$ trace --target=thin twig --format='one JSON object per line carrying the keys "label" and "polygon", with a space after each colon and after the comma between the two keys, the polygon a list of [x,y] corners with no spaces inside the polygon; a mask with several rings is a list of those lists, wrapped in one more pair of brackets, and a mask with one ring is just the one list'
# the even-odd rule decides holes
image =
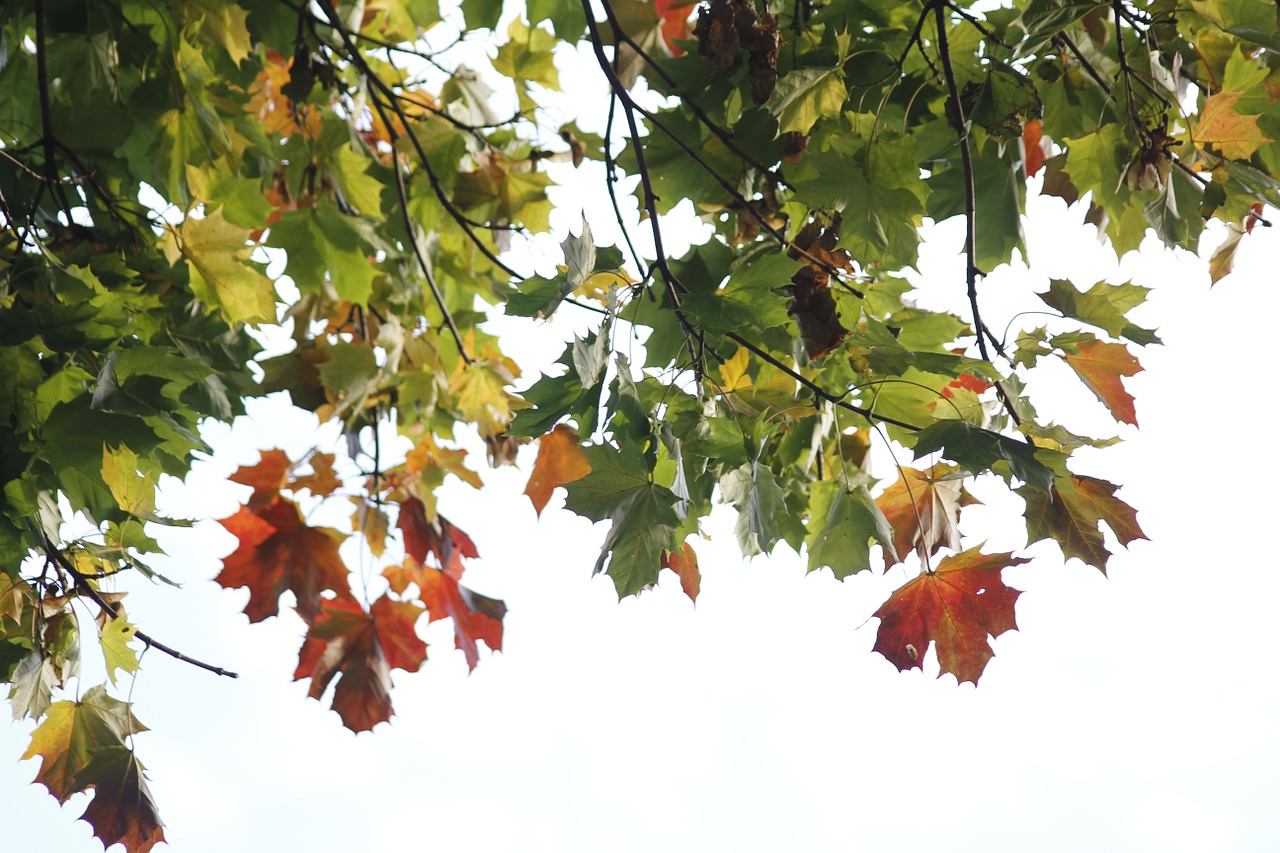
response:
{"label": "thin twig", "polygon": [[[966,229],[965,244],[966,288],[973,319],[978,348],[983,360],[991,362],[985,327],[980,312],[976,287],[978,277],[981,273],[976,264],[976,191],[968,122],[965,115],[950,54],[946,16],[947,0],[934,0],[933,7],[938,40],[938,47],[947,87],[951,118],[955,128],[960,148],[965,192],[965,219]],[[1000,381],[994,383],[1001,400],[1015,425],[1020,425],[1021,420],[1011,399]]]}
{"label": "thin twig", "polygon": [[[120,618],[118,604],[109,602],[73,567],[62,552],[52,542],[48,537],[44,535],[45,555],[54,560],[57,565],[70,575],[77,589],[89,598],[111,619]],[[135,636],[148,647],[152,647],[178,660],[215,674],[231,678],[238,678],[238,673],[193,658],[155,639],[143,631],[135,627]]]}
{"label": "thin twig", "polygon": [[[421,142],[414,133],[408,132],[406,136],[427,176],[430,186],[447,213],[460,227],[476,247],[489,261],[512,277],[521,279],[525,277],[500,260],[495,253],[486,246],[467,219],[448,197]],[[412,124],[398,102],[394,89],[383,80],[369,65],[354,43],[352,35],[342,23],[332,0],[320,0],[319,5],[329,19],[329,25],[335,29],[349,54],[348,58],[362,75],[385,97],[386,103],[407,129]]]}
{"label": "thin twig", "polygon": [[602,5],[609,23],[621,42],[632,48],[667,84],[673,88],[683,104],[733,153],[780,185],[789,186],[779,170],[765,165],[737,146],[731,133],[717,123],[697,104],[696,100],[681,93],[675,79],[652,58],[650,54],[621,27],[612,8],[610,0],[602,0]]}
{"label": "thin twig", "polygon": [[919,431],[921,427],[887,416],[881,415],[869,409],[854,405],[845,400],[846,394],[835,394],[818,385],[762,348],[734,332],[729,332],[724,336],[734,341],[758,357],[784,372],[818,397],[842,408],[857,414],[870,421],[876,421],[896,426],[913,431]]}

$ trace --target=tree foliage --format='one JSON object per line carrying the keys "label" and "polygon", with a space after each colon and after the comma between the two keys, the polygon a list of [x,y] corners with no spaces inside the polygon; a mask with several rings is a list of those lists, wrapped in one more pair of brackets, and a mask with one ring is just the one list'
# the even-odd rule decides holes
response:
{"label": "tree foliage", "polygon": [[[1194,249],[1209,219],[1222,220],[1228,235],[1209,263],[1214,282],[1229,273],[1236,246],[1280,199],[1280,38],[1274,5],[1257,0],[1163,1],[1024,0],[979,13],[964,0],[783,2],[758,0],[544,2],[401,0],[23,0],[0,10],[0,670],[15,718],[40,720],[27,755],[42,760],[37,779],[59,800],[94,789],[85,817],[104,844],[148,851],[164,834],[132,737],[144,728],[106,684],[61,699],[84,648],[100,646],[112,684],[148,647],[227,676],[137,628],[122,604],[125,571],[155,580],[153,525],[184,525],[156,507],[160,476],[184,477],[203,444],[201,421],[235,419],[250,398],[285,391],[294,405],[342,425],[348,457],[317,450],[298,460],[272,448],[231,478],[252,491],[223,525],[238,541],[216,581],[249,591],[248,619],[275,617],[286,592],[307,628],[296,673],[357,732],[392,716],[391,670],[417,671],[428,655],[416,626],[448,617],[469,667],[502,645],[505,604],[461,583],[483,546],[443,516],[436,493],[450,479],[483,488],[482,470],[464,446],[477,435],[494,466],[513,463],[521,444],[539,443],[526,494],[539,514],[562,486],[568,510],[608,526],[596,565],[625,597],[652,586],[666,567],[696,599],[698,525],[718,500],[734,507],[743,555],[769,553],[783,542],[838,578],[905,561],[920,572],[880,607],[876,649],[901,670],[920,667],[932,642],[941,671],[975,683],[992,655],[987,639],[1014,627],[1014,591],[1000,572],[1026,559],[960,546],[968,478],[1001,481],[1024,500],[1027,535],[1104,572],[1114,547],[1145,536],[1114,483],[1080,469],[1073,452],[1114,443],[1038,416],[1025,391],[1045,365],[1066,364],[1119,424],[1139,423],[1126,380],[1142,370],[1137,350],[1160,339],[1128,318],[1147,291],[1128,282],[1056,281],[1032,299],[1043,326],[989,317],[982,278],[1025,252],[1020,221],[1028,191],[1076,203],[1120,255],[1153,233],[1168,247]],[[570,169],[599,169],[623,236],[620,246],[596,245],[589,222],[563,239],[560,266],[529,274],[531,236],[550,230],[551,191]],[[567,345],[553,373],[527,381],[484,322],[497,314],[527,318],[530,335],[560,311],[593,317],[591,330]],[[965,259],[950,311],[925,307],[902,273],[917,264],[923,223],[961,219]],[[576,119],[548,108],[574,44],[609,85]],[[353,539],[386,564],[376,598],[356,587],[338,546]],[[318,502],[352,504],[347,530],[310,525],[308,513]],[[710,233],[687,249],[669,230],[694,215]],[[276,327],[292,339],[289,350],[261,358],[263,334]],[[870,471],[871,445],[889,450],[896,470]],[[401,442],[384,448],[379,425],[393,425]]]}

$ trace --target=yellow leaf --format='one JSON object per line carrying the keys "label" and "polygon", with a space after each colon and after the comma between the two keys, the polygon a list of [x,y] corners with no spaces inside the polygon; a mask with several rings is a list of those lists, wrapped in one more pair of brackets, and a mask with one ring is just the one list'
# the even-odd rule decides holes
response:
{"label": "yellow leaf", "polygon": [[1244,93],[1240,92],[1221,92],[1206,99],[1193,135],[1197,145],[1202,148],[1207,145],[1212,145],[1225,157],[1235,159],[1248,159],[1263,145],[1272,141],[1263,135],[1258,125],[1259,115],[1241,115],[1233,109]]}
{"label": "yellow leaf", "polygon": [[178,242],[189,266],[192,292],[205,304],[219,308],[229,321],[248,323],[272,322],[276,319],[274,286],[264,273],[249,263],[252,249],[248,244],[249,231],[229,223],[218,209],[200,219],[187,217],[178,233]]}
{"label": "yellow leaf", "polygon": [[744,346],[737,350],[734,356],[726,360],[721,366],[722,383],[721,388],[725,393],[752,386],[752,380],[746,373],[749,362],[749,352]]}
{"label": "yellow leaf", "polygon": [[101,472],[103,480],[111,492],[121,510],[137,517],[149,518],[155,514],[155,476],[147,476],[139,471],[137,454],[122,444],[116,451],[104,446]]}

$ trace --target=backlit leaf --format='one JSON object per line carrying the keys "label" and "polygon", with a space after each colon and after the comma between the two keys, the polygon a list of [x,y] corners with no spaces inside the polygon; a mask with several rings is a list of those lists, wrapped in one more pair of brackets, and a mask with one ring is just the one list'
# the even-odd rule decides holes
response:
{"label": "backlit leaf", "polygon": [[540,439],[538,454],[525,491],[534,506],[536,514],[540,515],[555,488],[578,479],[590,473],[590,466],[579,445],[580,439],[572,429],[561,424]]}
{"label": "backlit leaf", "polygon": [[1123,344],[1093,341],[1080,344],[1073,352],[1068,352],[1062,356],[1093,393],[1108,409],[1117,420],[1137,426],[1134,399],[1124,386],[1121,378],[1135,375],[1142,370],[1140,363]]}
{"label": "backlit leaf", "polygon": [[977,682],[993,653],[987,639],[1017,628],[1013,606],[1020,592],[1005,585],[1001,577],[1002,569],[1029,562],[1008,553],[982,555],[980,546],[943,559],[932,573],[923,573],[893,593],[874,615],[881,620],[873,650],[880,653],[901,671],[921,667],[930,642],[935,643],[941,673],[953,673],[959,682]]}

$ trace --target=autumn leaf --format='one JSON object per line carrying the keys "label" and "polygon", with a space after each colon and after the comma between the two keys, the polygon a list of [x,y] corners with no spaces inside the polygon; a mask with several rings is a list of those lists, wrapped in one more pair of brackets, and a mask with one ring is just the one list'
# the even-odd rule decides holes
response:
{"label": "autumn leaf", "polygon": [[383,594],[367,612],[355,601],[339,599],[323,601],[323,615],[312,623],[300,652],[294,680],[311,678],[308,696],[320,700],[332,680],[337,677],[332,704],[345,726],[355,732],[371,730],[377,723],[388,721],[393,713],[390,692],[392,686],[390,671],[394,667],[415,673],[426,659],[427,648],[413,629],[423,610],[413,602],[399,602]]}
{"label": "autumn leaf", "polygon": [[397,525],[403,534],[405,551],[417,561],[426,563],[429,555],[434,555],[440,568],[457,579],[464,573],[463,558],[475,558],[479,556],[476,548],[469,536],[442,516],[436,516],[435,521],[427,521],[421,501],[412,498],[400,503],[400,511]]}
{"label": "autumn leaf", "polygon": [[530,499],[539,517],[555,488],[590,474],[591,468],[579,445],[580,441],[576,431],[561,423],[539,440],[539,451],[524,494]]}
{"label": "autumn leaf", "polygon": [[958,522],[960,508],[978,502],[965,489],[957,467],[938,463],[926,471],[904,467],[900,469],[897,481],[882,493],[876,501],[893,530],[893,553],[885,547],[886,566],[903,560],[914,549],[924,561],[944,547],[959,552],[961,539]]}
{"label": "autumn leaf", "polygon": [[193,293],[206,304],[220,309],[229,321],[249,323],[275,322],[275,293],[273,282],[251,261],[252,249],[248,246],[249,230],[234,225],[225,219],[221,210],[216,210],[201,219],[187,218],[178,231],[180,248],[188,263]]}
{"label": "autumn leaf", "polygon": [[109,679],[112,683],[116,683],[116,669],[122,669],[130,674],[136,672],[140,665],[135,651],[129,644],[136,636],[136,628],[121,615],[117,615],[100,628],[100,640]]}
{"label": "autumn leaf", "polygon": [[1124,386],[1121,378],[1135,375],[1143,369],[1125,345],[1094,340],[1079,344],[1063,355],[1064,359],[1117,420],[1137,427],[1134,399]]}
{"label": "autumn leaf", "polygon": [[873,650],[880,653],[901,671],[922,667],[922,659],[931,641],[935,643],[940,667],[939,675],[949,672],[955,675],[959,682],[977,682],[993,653],[987,639],[1016,628],[1014,604],[1020,592],[1005,585],[1001,577],[1002,569],[1030,562],[1009,553],[982,555],[979,546],[942,560],[935,571],[923,573],[897,590],[874,614],[881,622]]}
{"label": "autumn leaf", "polygon": [[1033,119],[1026,122],[1023,128],[1024,155],[1023,160],[1024,173],[1027,178],[1034,177],[1044,165],[1046,158],[1043,146],[1042,123],[1041,119]]}
{"label": "autumn leaf", "polygon": [[287,486],[289,473],[292,469],[292,463],[286,453],[281,449],[261,450],[259,464],[251,466],[242,466],[228,478],[233,482],[252,487],[253,491],[246,505],[251,508],[268,504],[275,499],[279,491]]}
{"label": "autumn leaf", "polygon": [[146,853],[156,844],[165,840],[162,824],[147,784],[143,767],[132,750],[122,744],[95,749],[89,762],[77,776],[77,782],[94,790],[94,795],[81,818],[92,826],[95,834],[107,848],[119,842],[131,853]]}
{"label": "autumn leaf", "polygon": [[687,541],[681,545],[680,550],[663,552],[662,567],[670,570],[678,576],[683,590],[690,600],[696,602],[700,589],[701,577],[696,553]]}
{"label": "autumn leaf", "polygon": [[386,541],[390,526],[388,515],[382,507],[367,500],[360,496],[355,496],[350,499],[357,506],[351,517],[353,528],[363,534],[370,551],[374,557],[379,557],[384,553]]}
{"label": "autumn leaf", "polygon": [[456,648],[463,651],[470,670],[474,670],[479,660],[477,641],[482,639],[492,651],[501,651],[503,636],[503,619],[507,609],[504,602],[481,595],[459,584],[457,578],[450,573],[422,564],[410,557],[400,566],[392,566],[383,572],[395,592],[403,593],[410,583],[417,585],[419,598],[429,611],[431,623],[447,617],[453,618]]}
{"label": "autumn leaf", "polygon": [[1100,524],[1105,523],[1126,547],[1136,539],[1147,539],[1137,522],[1135,509],[1113,495],[1119,486],[1106,481],[1090,477],[1056,477],[1054,486],[1049,493],[1023,487],[1017,490],[1027,503],[1025,515],[1029,543],[1047,539],[1057,542],[1065,558],[1076,557],[1086,564],[1105,572],[1110,553],[1105,546]]}
{"label": "autumn leaf", "polygon": [[1196,144],[1201,147],[1212,145],[1223,156],[1233,159],[1248,160],[1259,148],[1274,140],[1263,135],[1258,123],[1259,115],[1243,115],[1235,111],[1235,106],[1246,93],[1238,91],[1223,91],[1209,97],[1203,105],[1193,133]]}
{"label": "autumn leaf", "polygon": [[334,468],[335,454],[319,452],[313,454],[310,458],[312,473],[294,478],[289,485],[291,489],[296,490],[308,489],[314,497],[321,498],[331,496],[342,484]]}
{"label": "autumn leaf", "polygon": [[123,745],[129,736],[147,730],[131,713],[131,706],[106,694],[105,686],[97,685],[86,691],[80,701],[59,701],[51,705],[43,721],[32,733],[31,743],[21,759],[41,757],[41,767],[34,781],[44,785],[59,802],[65,802],[72,794],[85,789],[77,777],[97,751],[107,747]]}
{"label": "autumn leaf", "polygon": [[225,588],[248,587],[251,596],[244,610],[252,623],[278,614],[280,596],[288,590],[294,594],[299,614],[309,623],[321,616],[321,592],[328,590],[345,599],[351,599],[347,568],[337,551],[345,535],[333,529],[307,526],[297,504],[282,496],[255,511],[245,508],[220,523],[240,541],[237,549],[223,560],[223,570],[214,580]]}

